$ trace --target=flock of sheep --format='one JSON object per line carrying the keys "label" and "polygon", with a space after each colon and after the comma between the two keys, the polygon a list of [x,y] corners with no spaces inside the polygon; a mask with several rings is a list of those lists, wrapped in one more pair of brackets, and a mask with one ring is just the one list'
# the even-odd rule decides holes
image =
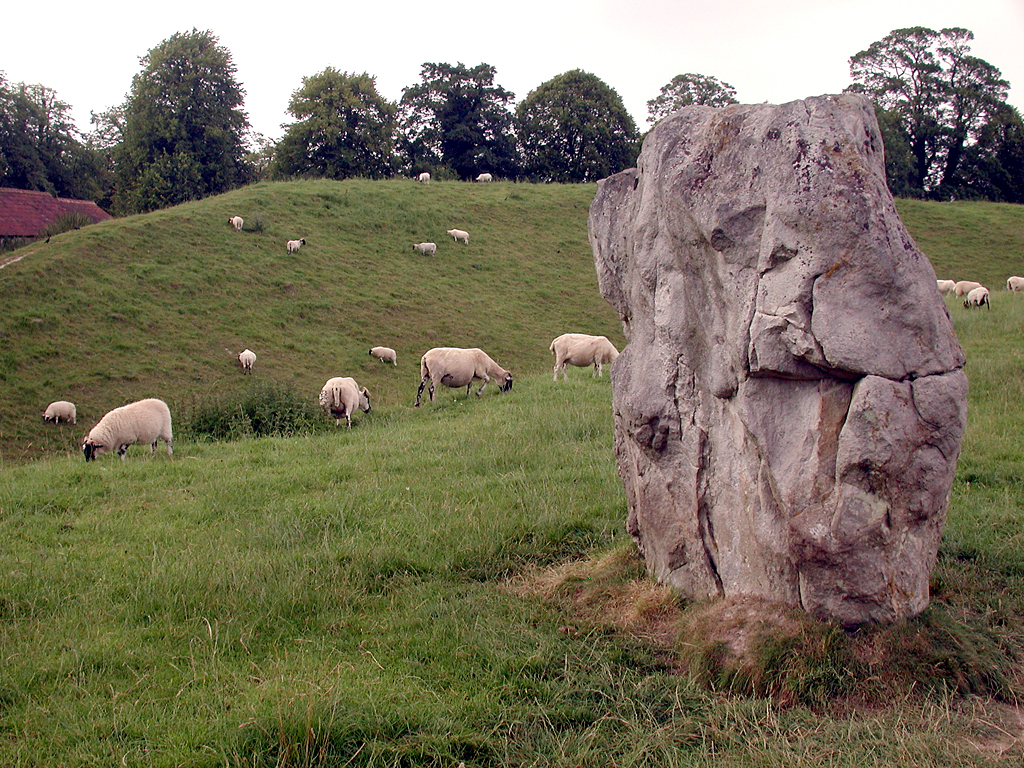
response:
{"label": "flock of sheep", "polygon": [[[990,309],[990,290],[979,282],[966,280],[957,281],[942,279],[937,279],[937,286],[940,293],[944,295],[951,294],[964,299],[963,306],[967,308],[985,306]],[[1010,276],[1006,282],[1006,290],[1012,292],[1024,292],[1024,277],[1018,276]]]}

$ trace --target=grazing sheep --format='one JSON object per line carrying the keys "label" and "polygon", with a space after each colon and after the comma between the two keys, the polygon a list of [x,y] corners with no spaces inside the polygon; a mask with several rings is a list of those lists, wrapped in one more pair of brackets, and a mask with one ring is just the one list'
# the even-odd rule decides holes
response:
{"label": "grazing sheep", "polygon": [[351,415],[357,407],[367,413],[371,412],[370,401],[370,393],[365,387],[360,388],[354,379],[350,377],[334,377],[327,381],[321,391],[319,399],[320,405],[325,408],[331,416],[336,418],[336,426],[340,426],[342,415],[346,418],[348,427],[351,428]]}
{"label": "grazing sheep", "polygon": [[417,176],[417,180],[421,183],[430,184],[431,176],[429,172],[422,172]]}
{"label": "grazing sheep", "polygon": [[242,374],[251,374],[253,366],[256,360],[256,354],[250,349],[247,348],[237,355],[242,368]]}
{"label": "grazing sheep", "polygon": [[111,410],[92,428],[83,442],[82,449],[87,462],[115,449],[123,461],[128,446],[135,444],[151,445],[151,453],[155,453],[157,443],[160,438],[166,442],[168,455],[173,455],[172,440],[171,415],[168,406],[162,400],[152,398],[140,400]]}
{"label": "grazing sheep", "polygon": [[988,288],[980,286],[969,291],[964,302],[964,308],[979,307],[985,304],[989,309],[991,308],[989,298],[990,293]]}
{"label": "grazing sheep", "polygon": [[240,216],[235,216],[228,219],[229,223],[233,225],[236,231],[242,231],[244,221]]}
{"label": "grazing sheep", "polygon": [[559,372],[567,379],[566,365],[581,367],[593,365],[597,376],[603,376],[602,366],[615,360],[620,354],[613,344],[604,336],[596,336],[579,333],[565,333],[554,339],[549,346],[551,353],[555,355],[554,380],[557,381]]}
{"label": "grazing sheep", "polygon": [[432,242],[423,242],[412,245],[413,249],[425,255],[432,256],[436,253],[437,245]]}
{"label": "grazing sheep", "polygon": [[287,241],[287,249],[288,253],[294,253],[298,251],[300,247],[306,244],[306,240],[302,239],[292,240]]}
{"label": "grazing sheep", "polygon": [[971,281],[959,281],[955,283],[954,292],[957,297],[963,297],[975,288],[982,287],[979,282]]}
{"label": "grazing sheep", "polygon": [[491,182],[493,179],[492,174],[488,173],[480,173],[476,178],[476,182]]}
{"label": "grazing sheep", "polygon": [[1024,291],[1024,277],[1018,276],[1012,276],[1007,279],[1006,286],[1008,291],[1016,292],[1020,292]]}
{"label": "grazing sheep", "polygon": [[66,423],[77,424],[77,413],[75,404],[71,402],[62,400],[50,403],[44,411],[43,416],[44,422],[58,424],[62,421]]}
{"label": "grazing sheep", "polygon": [[390,362],[397,366],[397,356],[395,350],[384,346],[375,346],[368,351],[370,355],[378,358],[382,362]]}
{"label": "grazing sheep", "polygon": [[466,386],[468,396],[474,379],[481,379],[483,383],[475,394],[479,396],[491,379],[495,379],[501,393],[511,390],[513,379],[512,374],[500,366],[479,348],[466,349],[445,347],[431,349],[421,357],[421,379],[415,403],[416,408],[420,405],[422,393],[429,380],[429,399],[434,402],[435,386],[439,383],[452,388]]}
{"label": "grazing sheep", "polygon": [[451,235],[456,243],[461,240],[468,245],[469,240],[469,236],[468,232],[462,230],[456,229],[446,230],[446,234]]}
{"label": "grazing sheep", "polygon": [[956,283],[952,280],[944,280],[940,279],[936,281],[939,292],[943,295],[951,294],[955,291]]}

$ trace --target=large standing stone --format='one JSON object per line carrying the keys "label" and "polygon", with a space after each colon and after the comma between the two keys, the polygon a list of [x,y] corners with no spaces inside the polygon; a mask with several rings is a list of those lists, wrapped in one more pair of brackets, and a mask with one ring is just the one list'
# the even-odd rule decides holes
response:
{"label": "large standing stone", "polygon": [[882,144],[872,105],[860,96],[844,95],[813,98],[788,104],[685,109],[660,122],[645,140],[637,167],[601,181],[590,212],[590,234],[601,291],[622,317],[628,343],[612,369],[615,449],[630,508],[627,525],[654,576],[694,598],[751,594],[794,605],[847,626],[911,616],[925,608],[966,417],[965,361],[930,265],[904,229],[886,185]]}

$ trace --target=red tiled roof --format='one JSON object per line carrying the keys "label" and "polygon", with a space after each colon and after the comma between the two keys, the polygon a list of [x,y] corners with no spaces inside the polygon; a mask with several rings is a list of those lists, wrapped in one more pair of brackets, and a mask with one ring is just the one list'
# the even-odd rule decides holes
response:
{"label": "red tiled roof", "polygon": [[68,214],[78,213],[87,217],[95,223],[112,217],[92,201],[52,197],[49,193],[9,188],[0,188],[0,237],[35,237],[45,230],[47,226]]}

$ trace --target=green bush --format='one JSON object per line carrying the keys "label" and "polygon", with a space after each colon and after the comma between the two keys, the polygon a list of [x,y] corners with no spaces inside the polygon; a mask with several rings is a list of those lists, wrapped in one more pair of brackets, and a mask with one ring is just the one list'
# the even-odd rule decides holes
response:
{"label": "green bush", "polygon": [[287,387],[273,383],[257,382],[240,396],[234,395],[219,396],[194,406],[184,431],[194,439],[233,440],[246,437],[287,436],[314,433],[325,424],[322,411],[305,396]]}

